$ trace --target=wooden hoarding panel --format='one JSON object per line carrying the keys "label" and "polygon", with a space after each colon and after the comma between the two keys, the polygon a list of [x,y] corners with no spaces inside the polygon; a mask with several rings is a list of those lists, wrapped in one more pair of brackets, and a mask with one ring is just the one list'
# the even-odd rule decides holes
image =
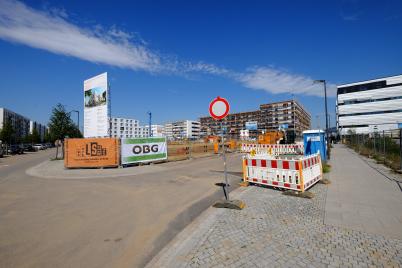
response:
{"label": "wooden hoarding panel", "polygon": [[91,167],[111,167],[119,165],[119,155],[120,153],[118,139],[112,138],[84,138],[80,139],[65,139],[65,156],[64,163],[66,168]]}

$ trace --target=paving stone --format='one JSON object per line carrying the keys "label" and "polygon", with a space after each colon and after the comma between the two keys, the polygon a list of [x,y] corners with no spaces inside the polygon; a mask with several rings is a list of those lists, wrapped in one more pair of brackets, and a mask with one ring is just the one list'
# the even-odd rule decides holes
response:
{"label": "paving stone", "polygon": [[190,247],[183,247],[180,255],[189,257],[163,264],[163,267],[177,267],[183,264],[188,267],[257,267],[383,267],[402,267],[402,240],[386,238],[382,236],[324,224],[325,203],[327,186],[322,184],[318,184],[309,190],[316,196],[312,199],[306,199],[290,196],[282,195],[280,191],[261,187],[248,187],[242,194],[242,199],[248,205],[242,210],[224,210],[221,215],[204,234],[196,234],[203,239]]}

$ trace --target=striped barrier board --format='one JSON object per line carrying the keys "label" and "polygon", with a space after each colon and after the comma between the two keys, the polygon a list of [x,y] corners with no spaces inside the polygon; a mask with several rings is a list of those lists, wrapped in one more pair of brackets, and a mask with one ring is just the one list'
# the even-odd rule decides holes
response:
{"label": "striped barrier board", "polygon": [[289,160],[271,159],[255,157],[244,157],[243,164],[244,180],[249,182],[298,191],[305,191],[322,178],[322,172],[321,159],[319,154],[313,155],[294,160]]}
{"label": "striped barrier board", "polygon": [[304,151],[304,147],[303,144],[251,144],[243,143],[241,146],[241,152],[245,153],[249,153],[253,151],[257,154],[272,154],[276,155],[293,154],[297,154],[302,155]]}

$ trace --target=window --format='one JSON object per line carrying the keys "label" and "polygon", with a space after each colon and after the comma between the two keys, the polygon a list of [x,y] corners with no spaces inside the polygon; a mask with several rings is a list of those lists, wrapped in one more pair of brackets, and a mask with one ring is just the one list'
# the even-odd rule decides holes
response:
{"label": "window", "polygon": [[391,87],[402,85],[402,83],[396,84],[387,85],[386,82],[386,80],[382,80],[382,81],[373,82],[369,83],[365,83],[352,86],[345,87],[341,87],[337,89],[338,96],[340,94],[352,93],[355,92],[370,90],[382,88]]}

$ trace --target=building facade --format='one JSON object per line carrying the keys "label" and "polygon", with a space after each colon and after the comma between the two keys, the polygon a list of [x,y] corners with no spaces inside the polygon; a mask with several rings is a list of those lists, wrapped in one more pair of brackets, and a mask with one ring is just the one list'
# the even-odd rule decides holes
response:
{"label": "building facade", "polygon": [[34,129],[36,130],[39,135],[40,139],[40,142],[44,142],[46,133],[47,133],[47,128],[46,126],[39,123],[35,121],[30,121],[29,128],[29,133],[32,134],[33,134]]}
{"label": "building facade", "polygon": [[30,126],[30,120],[24,116],[21,115],[5,108],[0,108],[0,128],[3,128],[5,122],[10,122],[13,128],[14,132],[12,136],[10,141],[4,141],[2,142],[18,143],[22,142],[25,137],[29,134]]}
{"label": "building facade", "polygon": [[200,138],[200,130],[201,126],[199,121],[185,120],[181,121],[171,122],[164,125],[164,133],[168,140],[195,140]]}
{"label": "building facade", "polygon": [[155,137],[161,137],[165,136],[165,127],[162,125],[151,125],[152,136]]}
{"label": "building facade", "polygon": [[311,125],[311,115],[307,111],[300,103],[295,100],[289,100],[287,101],[277,102],[273,103],[265,104],[260,105],[261,116],[260,119],[260,129],[267,131],[274,131],[280,129],[286,129],[286,131],[288,138],[292,139],[295,134],[296,138],[300,138],[303,131],[310,129]]}
{"label": "building facade", "polygon": [[342,135],[346,135],[349,133],[369,133],[379,131],[394,129],[398,129],[398,123],[402,123],[402,75],[393,76],[370,80],[340,85],[337,88],[337,102],[336,107],[338,132]]}
{"label": "building facade", "polygon": [[[295,133],[297,138],[300,138],[304,130],[310,129],[311,121],[311,116],[297,100],[289,100],[285,101],[260,105],[260,110],[229,114],[223,121],[223,125],[226,129],[226,133],[230,138],[239,139],[256,139],[258,135],[268,131],[275,131],[281,128],[285,130],[287,134],[292,140]],[[200,117],[201,127],[201,132],[202,136],[213,135],[218,135],[221,133],[220,122],[208,116],[208,117]]]}
{"label": "building facade", "polygon": [[112,137],[123,138],[137,138],[148,137],[149,135],[149,127],[147,126],[141,126],[139,125],[139,121],[135,119],[125,118],[116,117],[112,117],[111,120],[111,135]]}

